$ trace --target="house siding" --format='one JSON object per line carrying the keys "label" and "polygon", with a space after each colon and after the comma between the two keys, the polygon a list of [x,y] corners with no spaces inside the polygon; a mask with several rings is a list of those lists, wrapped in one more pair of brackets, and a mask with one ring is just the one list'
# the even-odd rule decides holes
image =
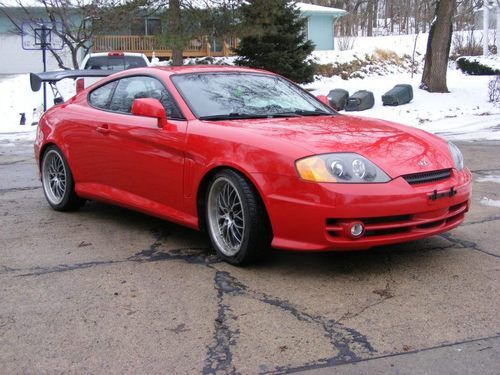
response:
{"label": "house siding", "polygon": [[333,29],[334,19],[332,16],[324,15],[313,15],[308,15],[308,38],[316,45],[315,50],[334,50],[334,40]]}

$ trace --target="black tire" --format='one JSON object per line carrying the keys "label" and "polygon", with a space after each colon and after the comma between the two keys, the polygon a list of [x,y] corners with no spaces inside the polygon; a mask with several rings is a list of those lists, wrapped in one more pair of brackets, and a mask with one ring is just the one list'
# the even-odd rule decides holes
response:
{"label": "black tire", "polygon": [[[62,152],[57,146],[51,145],[43,153],[41,164],[41,177],[44,194],[49,204],[54,210],[61,211],[73,211],[78,209],[85,204],[85,200],[77,196],[74,189],[74,182],[72,174],[68,164]],[[54,170],[54,165],[57,165],[57,171]],[[55,163],[51,166],[48,164],[52,162]]]}
{"label": "black tire", "polygon": [[[210,182],[207,189],[205,200],[205,214],[207,231],[213,246],[222,259],[234,265],[241,266],[260,260],[270,247],[271,235],[270,225],[266,211],[256,189],[241,175],[233,170],[227,169],[217,173]],[[224,239],[224,231],[220,223],[226,220],[233,222],[233,232],[237,234],[239,217],[237,213],[232,219],[220,217],[221,210],[214,210],[218,203],[224,200],[220,198],[223,194],[224,184],[234,188],[240,201],[243,221],[242,237],[237,250],[233,253],[234,249],[229,244],[232,238],[237,240],[236,236],[230,236],[230,225],[226,225],[225,230],[228,241]],[[231,215],[226,211],[223,216]],[[233,203],[233,207],[238,206]],[[234,212],[238,211],[237,207]]]}

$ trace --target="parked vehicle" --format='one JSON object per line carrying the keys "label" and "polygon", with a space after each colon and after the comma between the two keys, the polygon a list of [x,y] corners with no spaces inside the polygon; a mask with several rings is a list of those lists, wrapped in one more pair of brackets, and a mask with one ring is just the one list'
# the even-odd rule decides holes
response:
{"label": "parked vehicle", "polygon": [[282,249],[312,251],[366,249],[377,246],[409,241],[442,233],[458,226],[468,210],[471,193],[471,173],[464,165],[462,154],[455,145],[421,130],[385,121],[340,115],[316,98],[288,80],[269,72],[236,67],[208,66],[184,66],[167,68],[148,68],[119,72],[103,79],[96,85],[81,92],[64,104],[51,108],[41,117],[35,143],[35,155],[39,166],[44,193],[50,205],[57,211],[77,210],[89,199],[107,202],[143,212],[196,229],[206,230],[217,253],[229,263],[240,265],[257,258],[271,246]]}
{"label": "parked vehicle", "polygon": [[[143,53],[121,52],[104,52],[102,53],[93,53],[87,54],[81,63],[79,69],[82,70],[100,70],[116,72],[133,68],[144,67],[150,66],[150,63],[147,57]],[[76,92],[79,92],[99,80],[99,78],[91,77],[84,77],[76,79]]]}

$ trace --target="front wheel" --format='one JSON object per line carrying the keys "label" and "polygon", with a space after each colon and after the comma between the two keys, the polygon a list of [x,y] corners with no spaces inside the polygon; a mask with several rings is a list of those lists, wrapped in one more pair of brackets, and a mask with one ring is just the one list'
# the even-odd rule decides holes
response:
{"label": "front wheel", "polygon": [[266,212],[254,188],[239,174],[231,170],[225,170],[216,174],[208,186],[208,192],[206,198],[206,217],[208,233],[214,247],[221,258],[234,265],[243,265],[255,260],[270,247],[270,231]]}
{"label": "front wheel", "polygon": [[44,193],[48,202],[52,208],[58,211],[66,211],[75,210],[81,207],[86,201],[77,196],[74,190],[74,181],[68,165],[60,149],[55,146],[49,146],[43,155],[41,166],[41,174]]}

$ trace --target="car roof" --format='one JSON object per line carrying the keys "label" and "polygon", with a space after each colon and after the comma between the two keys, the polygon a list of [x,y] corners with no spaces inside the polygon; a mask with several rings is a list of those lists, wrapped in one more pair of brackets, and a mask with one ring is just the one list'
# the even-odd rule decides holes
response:
{"label": "car roof", "polygon": [[150,75],[155,73],[159,76],[164,76],[164,78],[177,74],[202,73],[215,73],[219,72],[226,73],[236,72],[245,73],[255,73],[273,75],[277,74],[268,71],[250,68],[234,66],[208,65],[183,65],[185,66],[151,67],[142,67],[123,70],[112,74],[102,80],[98,81],[104,83],[116,79],[124,78],[129,76],[146,75]]}
{"label": "car roof", "polygon": [[227,65],[183,65],[181,66],[175,66],[161,67],[157,66],[150,68],[153,69],[160,70],[170,75],[175,74],[200,73],[217,72],[234,72],[259,73],[274,74],[268,71],[251,68],[237,66]]}

